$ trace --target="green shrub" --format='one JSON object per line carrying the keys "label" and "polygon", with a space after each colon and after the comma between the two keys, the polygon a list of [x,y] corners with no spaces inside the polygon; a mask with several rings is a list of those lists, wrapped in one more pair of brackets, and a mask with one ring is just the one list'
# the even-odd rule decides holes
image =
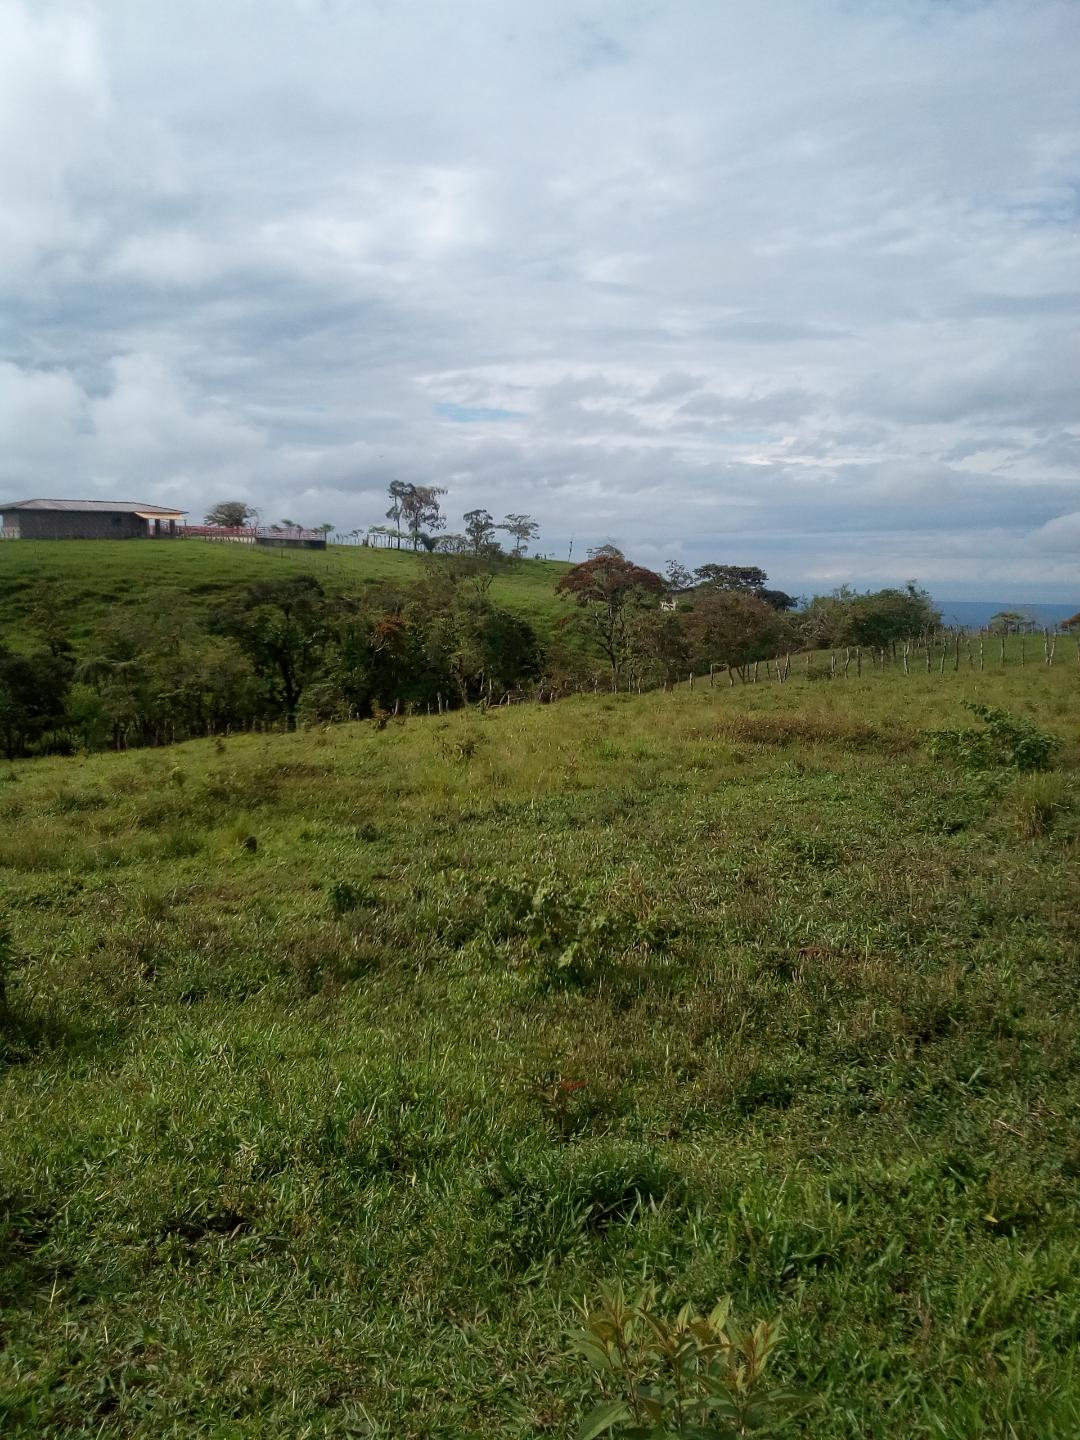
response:
{"label": "green shrub", "polygon": [[1049,768],[1061,744],[1059,738],[1040,730],[1030,721],[1011,715],[1005,710],[965,700],[963,706],[984,722],[986,728],[970,727],[939,730],[927,732],[927,747],[932,758],[946,760],[968,769],[979,770],[999,768],[1011,768],[1023,771],[1037,771]]}
{"label": "green shrub", "polygon": [[627,1302],[621,1287],[603,1291],[598,1305],[582,1305],[585,1328],[576,1338],[576,1347],[598,1373],[605,1398],[584,1420],[577,1431],[577,1440],[593,1440],[604,1433],[647,1440],[684,1436],[702,1440],[730,1440],[743,1435],[777,1435],[794,1412],[807,1404],[804,1396],[767,1384],[766,1373],[782,1334],[779,1322],[758,1321],[752,1329],[743,1330],[732,1321],[729,1300],[721,1300],[708,1315],[696,1314],[688,1303],[671,1319],[659,1312],[657,1288],[647,1287],[635,1302]]}
{"label": "green shrub", "polygon": [[476,893],[484,908],[484,927],[492,939],[520,938],[526,942],[530,970],[541,989],[589,987],[601,979],[612,957],[633,949],[662,950],[675,933],[672,924],[653,915],[643,919],[625,910],[600,908],[596,896],[588,891],[569,889],[550,876],[538,882],[524,876],[486,881]]}

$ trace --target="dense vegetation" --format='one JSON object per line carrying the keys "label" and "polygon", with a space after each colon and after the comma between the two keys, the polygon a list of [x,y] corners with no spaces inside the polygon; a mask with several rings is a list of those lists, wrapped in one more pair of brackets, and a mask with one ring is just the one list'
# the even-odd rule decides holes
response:
{"label": "dense vegetation", "polygon": [[615,695],[187,743],[167,749],[17,762],[0,770],[3,1021],[0,1413],[8,1435],[569,1436],[602,1391],[571,1345],[581,1301],[620,1281],[630,1297],[652,1284],[661,1316],[730,1296],[733,1317],[781,1323],[776,1381],[815,1397],[788,1432],[823,1440],[1080,1434],[1078,1355],[1080,822],[1076,663],[1020,666],[1016,665],[832,673],[820,657],[794,665],[787,683]]}
{"label": "dense vegetation", "polygon": [[[602,546],[576,567],[562,567],[551,590],[539,596],[536,583],[551,580],[551,566],[505,554],[493,539],[493,521],[486,511],[470,512],[461,552],[416,558],[363,549],[270,557],[254,548],[194,542],[146,545],[7,546],[0,578],[0,613],[12,617],[0,632],[0,750],[8,757],[170,743],[198,736],[406,713],[440,713],[483,697],[492,703],[534,693],[550,697],[588,688],[669,688],[690,672],[725,668],[747,682],[751,666],[795,648],[839,644],[883,648],[930,638],[939,620],[927,596],[913,586],[863,596],[844,590],[814,600],[797,616],[790,596],[767,588],[758,567],[704,565],[689,590],[625,558],[616,548]],[[166,583],[183,573],[187,586]]]}

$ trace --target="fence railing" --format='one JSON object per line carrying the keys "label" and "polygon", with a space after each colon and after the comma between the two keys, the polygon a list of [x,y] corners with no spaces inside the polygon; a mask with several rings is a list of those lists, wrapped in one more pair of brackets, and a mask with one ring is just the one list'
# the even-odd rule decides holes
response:
{"label": "fence railing", "polygon": [[254,543],[259,540],[302,541],[325,541],[327,537],[325,531],[308,529],[301,527],[232,527],[205,525],[185,525],[177,533],[187,537],[235,543]]}

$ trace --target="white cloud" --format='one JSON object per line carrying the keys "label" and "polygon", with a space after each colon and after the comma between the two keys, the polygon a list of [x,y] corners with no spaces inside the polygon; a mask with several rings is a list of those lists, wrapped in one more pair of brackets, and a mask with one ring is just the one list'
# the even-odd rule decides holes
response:
{"label": "white cloud", "polygon": [[1080,128],[1074,109],[1075,9],[1070,0],[868,6],[783,0],[755,7],[578,0],[480,0],[464,9],[429,0],[393,7],[352,0],[108,0],[8,0],[0,5],[0,308],[11,318],[0,344],[0,426],[9,440],[0,472],[24,494],[113,485],[198,508],[227,489],[262,500],[267,510],[352,525],[382,519],[381,489],[395,475],[450,484],[453,518],[474,505],[533,510],[553,551],[618,534],[636,554],[763,563],[780,585],[920,577],[976,587],[1023,581],[1068,592],[1077,488],[1074,378],[1077,369]]}

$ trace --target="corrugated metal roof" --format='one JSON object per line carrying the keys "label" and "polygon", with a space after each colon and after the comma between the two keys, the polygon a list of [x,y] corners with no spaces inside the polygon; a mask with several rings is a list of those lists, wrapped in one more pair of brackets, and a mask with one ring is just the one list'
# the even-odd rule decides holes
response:
{"label": "corrugated metal roof", "polygon": [[144,504],[140,502],[88,500],[33,499],[20,502],[0,503],[0,513],[19,510],[106,513],[136,513],[169,516],[179,516],[189,513],[181,510]]}

